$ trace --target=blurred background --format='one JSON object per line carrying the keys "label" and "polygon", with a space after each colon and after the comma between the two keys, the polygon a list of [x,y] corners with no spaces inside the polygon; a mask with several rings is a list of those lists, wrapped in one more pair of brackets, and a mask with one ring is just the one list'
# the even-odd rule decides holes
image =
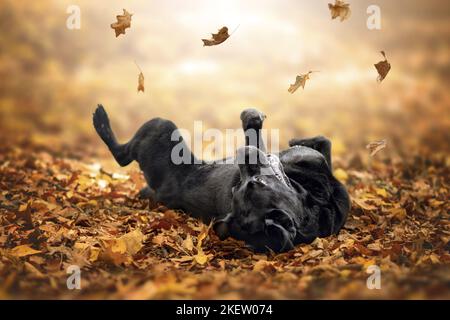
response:
{"label": "blurred background", "polygon": [[[85,154],[107,154],[91,125],[91,115],[97,103],[102,103],[109,112],[113,127],[120,140],[126,141],[144,121],[156,116],[172,119],[179,127],[192,131],[194,121],[203,120],[203,128],[240,128],[239,114],[244,108],[255,107],[267,114],[266,129],[280,129],[280,146],[285,147],[289,138],[322,134],[332,138],[336,157],[362,151],[367,156],[364,146],[370,141],[388,139],[388,148],[380,155],[405,159],[419,153],[447,154],[449,150],[450,114],[449,65],[450,8],[445,0],[349,1],[353,15],[346,21],[331,20],[327,0],[235,1],[198,0],[194,1],[99,1],[1,0],[0,5],[0,22],[2,33],[0,44],[0,133],[4,145],[13,144],[18,140],[63,147],[65,151],[75,146],[84,150]],[[223,26],[237,30],[225,43],[214,47],[203,47],[201,40]],[[131,28],[117,38],[110,26],[124,7],[133,14]],[[66,29],[67,7],[72,4],[80,5],[81,13],[81,30]],[[381,7],[381,30],[367,30],[367,7],[373,4]],[[376,81],[377,75],[374,64],[383,59],[379,50],[384,50],[393,68],[381,84]],[[304,87],[291,95],[286,91],[297,75],[318,69]],[[139,71],[134,62],[140,66],[145,76],[145,93],[137,93],[137,78]]]}

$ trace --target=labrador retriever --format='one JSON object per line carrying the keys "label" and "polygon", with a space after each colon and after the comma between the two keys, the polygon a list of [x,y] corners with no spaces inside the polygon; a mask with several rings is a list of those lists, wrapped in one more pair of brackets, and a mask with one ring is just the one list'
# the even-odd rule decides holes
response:
{"label": "labrador retriever", "polygon": [[[349,197],[345,187],[332,175],[331,158],[331,142],[322,136],[309,139],[294,139],[289,142],[289,148],[277,154],[267,154],[261,135],[265,115],[255,109],[247,109],[242,112],[241,119],[247,145],[237,150],[233,163],[225,162],[207,163],[196,158],[186,145],[173,122],[159,118],[154,118],[143,125],[129,142],[121,144],[115,138],[105,109],[99,104],[93,115],[93,124],[99,136],[108,147],[117,162],[123,167],[136,160],[144,174],[148,186],[141,191],[141,195],[165,204],[169,208],[182,210],[207,223],[213,220],[215,233],[222,239],[232,237],[244,241],[249,247],[258,252],[272,251],[277,252],[288,251],[298,244],[311,242],[317,237],[323,237],[338,233],[345,223],[350,207]],[[190,161],[175,164],[172,157],[173,148],[182,145],[182,157]]]}

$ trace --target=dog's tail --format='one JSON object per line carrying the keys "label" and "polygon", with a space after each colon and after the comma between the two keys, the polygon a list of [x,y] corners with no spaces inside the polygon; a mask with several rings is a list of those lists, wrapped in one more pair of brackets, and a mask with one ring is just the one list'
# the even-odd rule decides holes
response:
{"label": "dog's tail", "polygon": [[118,163],[122,166],[126,166],[134,160],[131,156],[128,144],[119,144],[116,139],[114,134],[111,128],[109,119],[107,114],[103,106],[100,103],[93,114],[93,124],[97,132],[100,137],[108,147],[111,152]]}

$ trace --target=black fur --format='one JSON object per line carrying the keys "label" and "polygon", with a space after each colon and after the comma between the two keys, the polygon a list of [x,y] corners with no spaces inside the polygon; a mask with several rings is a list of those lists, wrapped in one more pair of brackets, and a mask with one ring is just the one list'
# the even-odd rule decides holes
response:
{"label": "black fur", "polygon": [[[241,115],[242,125],[246,135],[246,146],[237,150],[236,161],[232,164],[206,163],[195,158],[185,144],[182,149],[189,153],[182,155],[184,159],[189,159],[189,163],[175,164],[171,159],[171,153],[176,145],[184,144],[175,124],[168,120],[156,118],[145,123],[128,143],[122,144],[118,143],[111,129],[108,117],[103,107],[99,105],[93,116],[94,127],[120,165],[125,166],[134,160],[138,162],[149,186],[141,191],[141,196],[150,197],[155,201],[164,203],[169,208],[180,209],[206,222],[215,221],[214,228],[219,237],[224,238],[230,236],[244,241],[256,251],[272,250],[278,252],[289,250],[299,243],[309,243],[316,238],[338,233],[345,222],[349,208],[349,198],[344,186],[333,177],[331,167],[331,142],[323,137],[290,141],[290,147],[278,155],[266,154],[260,132],[265,116],[255,109],[247,109]],[[247,139],[252,132],[256,134],[256,139]],[[171,139],[173,132],[179,138],[176,142]]]}

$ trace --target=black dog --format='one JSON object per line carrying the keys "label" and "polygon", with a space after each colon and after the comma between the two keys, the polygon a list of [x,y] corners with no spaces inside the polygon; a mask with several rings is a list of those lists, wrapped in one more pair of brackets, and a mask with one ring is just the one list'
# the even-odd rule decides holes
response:
{"label": "black dog", "polygon": [[[153,119],[144,124],[130,141],[124,144],[118,143],[111,129],[108,117],[103,107],[99,105],[93,116],[94,127],[117,161],[122,166],[126,166],[134,160],[138,162],[148,184],[141,194],[174,209],[180,209],[206,222],[214,220],[214,229],[221,239],[230,236],[244,241],[257,252],[271,250],[278,252],[290,250],[299,243],[310,243],[316,238],[338,233],[345,222],[350,206],[349,197],[343,185],[333,177],[331,167],[331,142],[323,137],[290,141],[290,147],[278,155],[266,154],[260,133],[265,116],[255,109],[247,109],[241,115],[242,124],[246,137],[246,146],[238,149],[234,164],[206,163],[196,158],[185,144],[174,123],[160,118]],[[179,151],[182,145],[180,157],[187,161],[177,164],[173,162],[173,150],[177,147]]]}

